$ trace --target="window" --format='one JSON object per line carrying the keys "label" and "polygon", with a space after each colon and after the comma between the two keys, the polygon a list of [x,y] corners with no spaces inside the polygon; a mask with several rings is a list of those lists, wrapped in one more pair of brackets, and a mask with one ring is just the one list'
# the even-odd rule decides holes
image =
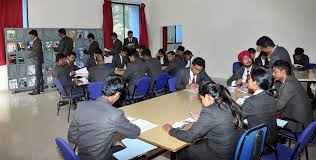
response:
{"label": "window", "polygon": [[28,28],[28,0],[22,0],[22,9],[23,23],[23,28]]}
{"label": "window", "polygon": [[182,43],[182,26],[178,25],[176,26],[168,26],[167,30],[168,34],[168,44],[178,44]]}
{"label": "window", "polygon": [[118,36],[118,40],[119,38],[122,42],[127,36],[127,32],[130,30],[133,31],[133,36],[139,39],[139,13],[140,7],[139,5],[129,4],[116,3],[112,3],[113,26],[113,30]]}

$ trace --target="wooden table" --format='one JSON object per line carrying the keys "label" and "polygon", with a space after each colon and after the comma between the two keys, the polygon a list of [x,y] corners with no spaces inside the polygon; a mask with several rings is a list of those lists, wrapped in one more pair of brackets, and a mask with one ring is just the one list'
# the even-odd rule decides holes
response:
{"label": "wooden table", "polygon": [[316,82],[316,69],[311,69],[303,71],[294,70],[294,73],[297,79],[302,82]]}
{"label": "wooden table", "polygon": [[[115,74],[118,75],[122,76],[124,74],[125,70],[123,69],[117,69],[119,70],[115,70]],[[163,71],[165,69],[168,67],[166,66],[163,66],[161,67]]]}
{"label": "wooden table", "polygon": [[[126,106],[121,108],[124,112],[126,116],[143,119],[153,123],[157,124],[158,126],[152,129],[142,133],[138,138],[142,140],[154,145],[172,152],[176,152],[183,148],[189,144],[175,138],[171,136],[166,132],[162,130],[162,125],[168,123],[173,124],[178,121],[181,121],[185,119],[190,117],[189,112],[199,113],[202,108],[202,105],[198,96],[199,95],[183,90],[181,91],[169,94],[137,103]],[[233,98],[237,100],[239,98],[245,96],[245,94],[240,92],[232,93]]]}

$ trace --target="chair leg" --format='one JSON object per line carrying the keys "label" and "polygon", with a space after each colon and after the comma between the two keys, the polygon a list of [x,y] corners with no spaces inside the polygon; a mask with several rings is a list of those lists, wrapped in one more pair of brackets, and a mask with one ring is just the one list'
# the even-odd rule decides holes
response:
{"label": "chair leg", "polygon": [[72,106],[72,99],[70,99],[69,102],[69,106],[68,119],[68,123],[70,118],[70,113]]}
{"label": "chair leg", "polygon": [[59,113],[61,105],[61,96],[60,94],[59,100],[57,104],[57,115],[58,117]]}
{"label": "chair leg", "polygon": [[305,149],[306,156],[306,160],[309,160],[308,149],[307,145]]}
{"label": "chair leg", "polygon": [[291,147],[291,139],[289,139],[289,147]]}

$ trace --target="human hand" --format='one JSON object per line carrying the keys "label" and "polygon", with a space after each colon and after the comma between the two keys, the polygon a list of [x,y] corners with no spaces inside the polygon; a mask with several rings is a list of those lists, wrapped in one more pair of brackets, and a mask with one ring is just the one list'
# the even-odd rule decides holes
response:
{"label": "human hand", "polygon": [[169,132],[172,128],[172,126],[168,123],[166,123],[166,124],[162,126],[162,129],[167,132]]}

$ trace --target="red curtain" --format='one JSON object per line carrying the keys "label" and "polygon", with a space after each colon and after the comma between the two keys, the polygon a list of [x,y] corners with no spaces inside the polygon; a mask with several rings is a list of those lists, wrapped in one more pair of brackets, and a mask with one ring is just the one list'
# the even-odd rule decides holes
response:
{"label": "red curtain", "polygon": [[167,50],[168,44],[167,40],[168,42],[168,36],[167,27],[165,27],[167,26],[163,27],[163,48],[166,52]]}
{"label": "red curtain", "polygon": [[140,45],[144,45],[145,48],[149,48],[148,35],[146,22],[145,9],[145,5],[143,2],[140,6],[140,32],[139,43]]}
{"label": "red curtain", "polygon": [[103,29],[104,43],[104,47],[109,49],[113,47],[112,46],[113,43],[110,37],[110,35],[113,31],[113,24],[112,9],[112,5],[111,0],[104,0],[103,9]]}
{"label": "red curtain", "polygon": [[0,65],[5,65],[6,63],[4,37],[4,28],[21,28],[23,27],[23,23],[22,0],[0,0]]}

